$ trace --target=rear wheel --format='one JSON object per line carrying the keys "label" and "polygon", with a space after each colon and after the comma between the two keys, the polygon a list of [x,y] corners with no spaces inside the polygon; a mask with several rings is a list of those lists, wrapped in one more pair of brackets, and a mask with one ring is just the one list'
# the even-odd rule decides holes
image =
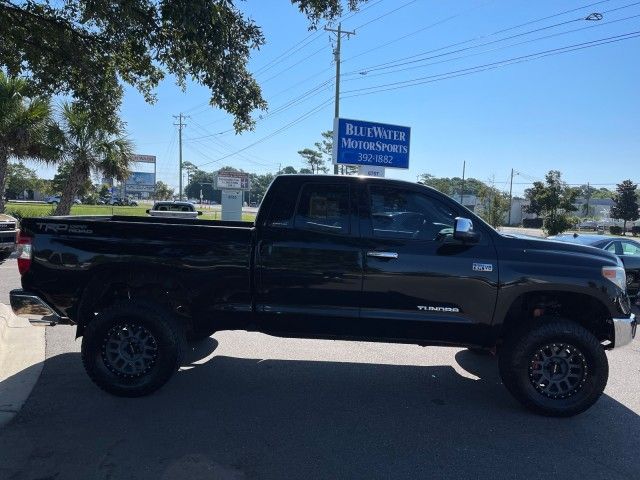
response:
{"label": "rear wheel", "polygon": [[164,385],[178,369],[183,356],[185,340],[183,331],[170,313],[160,306],[151,302],[134,300],[116,304],[99,313],[85,328],[82,344],[82,357],[85,368],[92,381],[104,390],[117,396],[135,397],[149,394]]}
{"label": "rear wheel", "polygon": [[505,387],[527,408],[544,415],[566,417],[581,413],[595,403],[604,390],[608,377],[608,362],[603,348],[593,334],[575,322],[561,319],[541,319],[539,323],[516,331],[506,339],[499,355],[499,369]]}

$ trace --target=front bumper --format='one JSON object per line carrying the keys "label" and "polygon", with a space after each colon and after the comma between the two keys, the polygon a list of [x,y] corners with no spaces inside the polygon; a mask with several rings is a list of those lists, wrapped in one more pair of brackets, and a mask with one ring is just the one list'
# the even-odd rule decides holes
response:
{"label": "front bumper", "polygon": [[4,239],[0,239],[0,251],[9,251],[11,252],[15,250],[15,238],[11,241],[5,241]]}
{"label": "front bumper", "polygon": [[635,338],[638,322],[634,313],[629,318],[613,318],[614,336],[612,348],[617,348],[629,344]]}
{"label": "front bumper", "polygon": [[36,294],[20,289],[15,289],[10,292],[10,301],[12,309],[15,315],[21,318],[27,319],[33,326],[54,326],[60,324],[71,324],[69,319],[60,315],[49,305]]}

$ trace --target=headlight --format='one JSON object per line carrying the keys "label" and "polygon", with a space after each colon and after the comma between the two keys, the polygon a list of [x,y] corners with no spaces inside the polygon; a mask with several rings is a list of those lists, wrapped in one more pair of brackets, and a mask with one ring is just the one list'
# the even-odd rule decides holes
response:
{"label": "headlight", "polygon": [[622,290],[626,292],[626,274],[624,268],[619,266],[617,267],[602,267],[602,275],[616,285]]}

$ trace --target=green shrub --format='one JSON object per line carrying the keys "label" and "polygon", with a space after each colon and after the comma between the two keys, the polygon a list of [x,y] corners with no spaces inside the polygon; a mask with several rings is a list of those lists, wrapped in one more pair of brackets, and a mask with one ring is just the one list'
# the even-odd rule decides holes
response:
{"label": "green shrub", "polygon": [[541,218],[536,218],[532,219],[523,219],[522,224],[523,222],[523,227],[528,228],[542,228],[543,226],[543,219]]}
{"label": "green shrub", "polygon": [[565,215],[557,215],[555,216],[550,216],[544,219],[544,229],[547,235],[556,235],[561,233],[571,228],[572,226],[571,218]]}
{"label": "green shrub", "polygon": [[622,235],[623,230],[622,227],[618,226],[610,226],[609,228],[609,232],[614,235]]}

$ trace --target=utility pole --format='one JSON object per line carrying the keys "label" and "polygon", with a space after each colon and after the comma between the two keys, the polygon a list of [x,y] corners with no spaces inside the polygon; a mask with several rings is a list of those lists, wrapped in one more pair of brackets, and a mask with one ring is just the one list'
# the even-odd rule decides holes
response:
{"label": "utility pole", "polygon": [[466,161],[463,161],[462,183],[461,188],[460,200],[460,204],[464,205],[463,201],[464,195],[465,179]]}
{"label": "utility pole", "polygon": [[183,166],[182,157],[182,128],[187,125],[183,123],[183,119],[189,118],[180,113],[178,116],[172,116],[177,119],[178,119],[178,123],[174,123],[175,126],[178,126],[179,134],[179,200],[182,200],[182,170]]}
{"label": "utility pole", "polygon": [[510,180],[509,201],[508,223],[508,225],[511,225],[511,220],[512,200],[512,193],[513,179],[514,175],[518,175],[518,172],[516,171],[512,168],[511,171]]}
{"label": "utility pole", "polygon": [[[337,30],[325,27],[324,28],[325,31],[332,32],[337,34],[337,40],[336,47],[334,50],[334,57],[336,65],[335,95],[335,102],[334,117],[335,119],[339,118],[340,87],[340,75],[341,53],[341,40],[343,33],[348,39],[350,35],[355,35],[355,31],[342,31],[340,22]],[[339,167],[336,163],[334,166],[334,174],[338,175],[339,171]]]}
{"label": "utility pole", "polygon": [[590,188],[590,184],[588,181],[587,185],[586,202],[587,207],[586,210],[586,217],[590,217],[590,199],[591,195]]}
{"label": "utility pole", "polygon": [[514,170],[512,167],[511,171],[510,180],[509,201],[508,223],[508,226],[512,225],[511,224],[511,220],[512,200],[512,190],[513,182]]}

